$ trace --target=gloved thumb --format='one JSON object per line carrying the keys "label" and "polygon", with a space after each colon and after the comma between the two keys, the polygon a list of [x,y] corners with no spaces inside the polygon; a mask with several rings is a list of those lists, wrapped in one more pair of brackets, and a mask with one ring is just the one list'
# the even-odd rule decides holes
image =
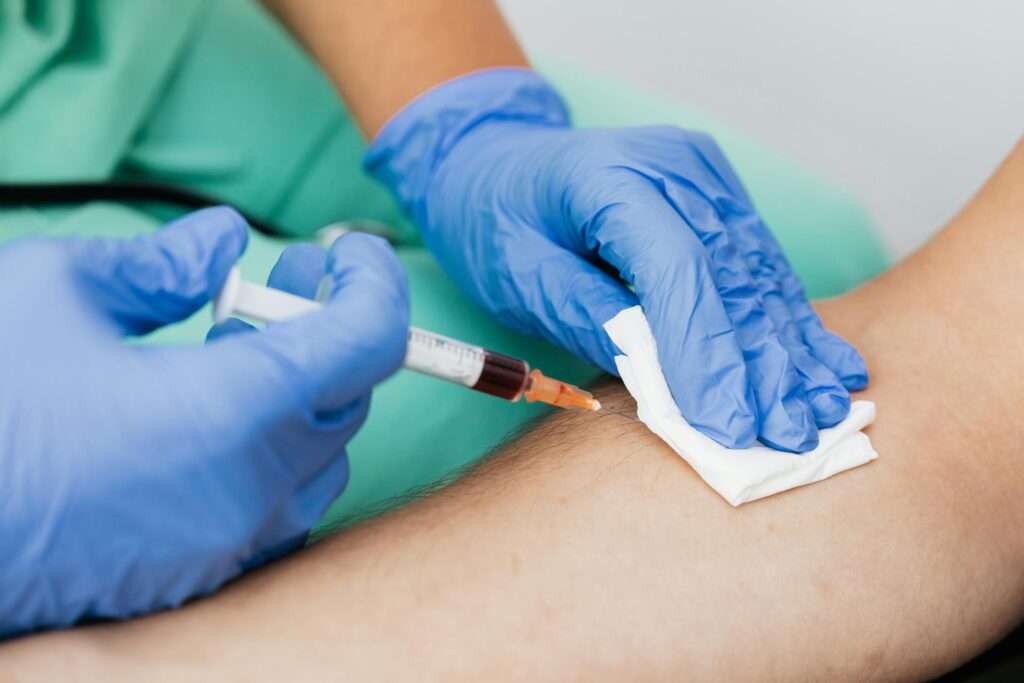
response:
{"label": "gloved thumb", "polygon": [[383,239],[354,232],[336,240],[327,257],[326,272],[332,289],[321,310],[269,326],[264,330],[220,337],[201,350],[205,361],[212,364],[209,374],[232,400],[253,408],[273,406],[295,407],[294,401],[313,411],[338,411],[365,395],[400,366],[405,354],[409,321],[408,283],[399,261]]}
{"label": "gloved thumb", "polygon": [[222,285],[230,269],[244,251],[248,237],[248,227],[244,219],[232,208],[216,207],[191,213],[153,233],[130,240],[96,239],[74,242],[72,248],[75,274],[80,291],[125,334],[144,334],[167,324],[183,320],[207,303]]}

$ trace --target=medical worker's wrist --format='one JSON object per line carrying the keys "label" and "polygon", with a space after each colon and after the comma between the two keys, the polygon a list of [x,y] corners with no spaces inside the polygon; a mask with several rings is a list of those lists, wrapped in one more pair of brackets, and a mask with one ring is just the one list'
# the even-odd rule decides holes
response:
{"label": "medical worker's wrist", "polygon": [[425,208],[425,200],[437,169],[455,146],[480,126],[504,123],[559,128],[571,125],[566,104],[556,90],[535,71],[525,68],[495,68],[473,72],[441,84],[417,97],[385,124],[371,145],[364,159],[364,168],[393,192],[405,212],[422,225]]}

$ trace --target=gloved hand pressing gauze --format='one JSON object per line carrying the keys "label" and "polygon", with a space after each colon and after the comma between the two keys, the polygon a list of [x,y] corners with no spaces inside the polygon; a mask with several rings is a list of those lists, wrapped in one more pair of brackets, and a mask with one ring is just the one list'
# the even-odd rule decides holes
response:
{"label": "gloved hand pressing gauze", "polygon": [[615,357],[616,366],[626,387],[637,403],[638,418],[688,462],[704,481],[734,506],[817,481],[868,462],[878,457],[863,429],[875,420],[875,404],[869,401],[855,401],[848,416],[839,425],[819,431],[819,446],[804,455],[775,450],[759,444],[746,449],[727,449],[691,427],[682,416],[670,392],[659,363],[656,344],[647,320],[639,305],[623,310],[604,324],[604,328],[623,354]]}

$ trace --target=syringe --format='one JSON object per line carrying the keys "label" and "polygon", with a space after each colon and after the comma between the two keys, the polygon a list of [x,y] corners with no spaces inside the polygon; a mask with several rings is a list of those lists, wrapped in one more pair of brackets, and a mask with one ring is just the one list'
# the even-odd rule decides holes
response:
{"label": "syringe", "polygon": [[[571,384],[547,377],[536,369],[531,370],[526,361],[495,352],[415,327],[410,327],[404,367],[511,401],[516,401],[521,397],[530,402],[538,401],[563,408],[577,408],[595,411],[601,408],[600,402],[590,393]],[[319,302],[243,280],[238,268],[234,267],[214,301],[213,313],[215,322],[219,323],[234,315],[265,323],[286,320],[317,310],[322,306]]]}

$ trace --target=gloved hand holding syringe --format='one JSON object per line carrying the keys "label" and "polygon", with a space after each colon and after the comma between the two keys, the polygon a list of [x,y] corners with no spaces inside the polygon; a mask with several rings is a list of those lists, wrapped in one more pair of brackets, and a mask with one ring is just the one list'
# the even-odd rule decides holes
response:
{"label": "gloved hand holding syringe", "polygon": [[[521,396],[529,402],[537,401],[564,408],[574,408],[597,411],[602,407],[590,393],[575,386],[546,376],[536,369],[531,370],[526,361],[495,352],[415,327],[410,327],[404,367],[511,401],[517,401]],[[230,271],[226,282],[214,301],[214,319],[218,324],[235,315],[264,323],[282,321],[320,309],[321,303],[279,290],[244,281],[237,266]],[[317,298],[327,293],[322,286]]]}

